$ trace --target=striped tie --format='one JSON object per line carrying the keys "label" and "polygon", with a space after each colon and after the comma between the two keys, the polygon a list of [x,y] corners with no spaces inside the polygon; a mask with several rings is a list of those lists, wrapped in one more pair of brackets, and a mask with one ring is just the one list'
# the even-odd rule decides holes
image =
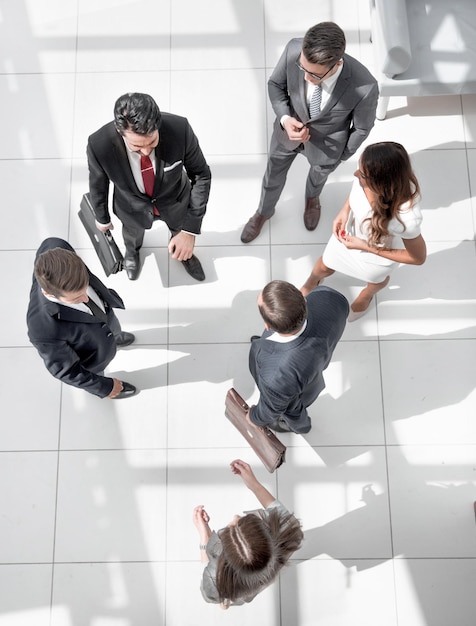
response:
{"label": "striped tie", "polygon": [[317,116],[320,111],[321,101],[322,89],[320,85],[316,85],[310,101],[310,117],[311,119]]}

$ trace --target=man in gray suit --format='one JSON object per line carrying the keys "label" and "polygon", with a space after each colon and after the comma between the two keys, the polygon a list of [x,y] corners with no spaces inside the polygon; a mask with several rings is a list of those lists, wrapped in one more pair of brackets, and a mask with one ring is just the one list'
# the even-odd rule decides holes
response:
{"label": "man in gray suit", "polygon": [[285,184],[287,173],[297,154],[302,153],[308,160],[310,168],[306,184],[304,219],[305,228],[312,231],[317,227],[321,213],[320,195],[329,175],[339,164],[354,154],[368,135],[374,124],[378,97],[378,88],[376,80],[362,64],[352,57],[344,53],[346,42],[344,33],[336,23],[322,22],[310,28],[303,38],[292,39],[287,45],[268,82],[268,92],[276,117],[258,210],[245,225],[241,237],[242,243],[249,243],[259,235],[264,224],[275,212],[275,208]]}
{"label": "man in gray suit", "polygon": [[317,287],[305,298],[297,288],[288,282],[276,280],[267,284],[258,298],[258,306],[266,328],[261,337],[253,337],[249,357],[249,368],[260,392],[259,403],[249,409],[248,420],[256,426],[266,426],[280,432],[308,433],[311,428],[311,422],[307,410],[325,387],[322,371],[327,368],[335,348],[344,330],[349,309],[348,302],[342,294],[326,286]]}

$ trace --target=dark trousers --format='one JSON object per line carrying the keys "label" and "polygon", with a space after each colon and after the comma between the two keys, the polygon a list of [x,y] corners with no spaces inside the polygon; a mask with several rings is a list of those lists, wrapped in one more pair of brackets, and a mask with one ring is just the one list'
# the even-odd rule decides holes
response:
{"label": "dark trousers", "polygon": [[[126,257],[131,257],[136,255],[139,251],[143,244],[144,237],[145,233],[145,229],[139,226],[129,225],[127,226],[123,224],[122,228],[122,232],[126,250]],[[158,216],[154,217],[154,222],[160,219]]]}

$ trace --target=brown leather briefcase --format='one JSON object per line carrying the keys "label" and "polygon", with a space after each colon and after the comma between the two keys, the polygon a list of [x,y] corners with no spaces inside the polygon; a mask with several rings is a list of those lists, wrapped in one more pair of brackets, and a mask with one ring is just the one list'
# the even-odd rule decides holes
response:
{"label": "brown leather briefcase", "polygon": [[233,387],[227,393],[225,405],[225,415],[244,437],[271,474],[285,461],[285,456],[286,448],[276,436],[269,428],[254,427],[246,421],[246,413],[249,408],[247,404]]}

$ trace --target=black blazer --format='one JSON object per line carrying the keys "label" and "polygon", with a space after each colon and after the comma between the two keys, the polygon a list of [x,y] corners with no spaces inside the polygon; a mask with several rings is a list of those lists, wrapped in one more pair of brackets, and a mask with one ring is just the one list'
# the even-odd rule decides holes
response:
{"label": "black blazer", "polygon": [[186,118],[163,112],[159,132],[159,144],[156,149],[157,165],[154,193],[154,199],[140,192],[133,177],[123,138],[116,130],[113,122],[108,123],[89,137],[87,148],[90,196],[97,220],[101,223],[107,223],[111,220],[108,205],[109,182],[114,184],[113,203],[113,210],[124,225],[150,229],[154,220],[153,203],[157,206],[162,220],[166,222],[170,230],[175,231],[183,230],[200,235],[201,224],[206,210],[211,184],[211,174],[196,137]]}
{"label": "black blazer", "polygon": [[[109,325],[91,315],[51,301],[44,296],[34,275],[27,315],[28,336],[31,342],[37,349],[50,373],[63,382],[85,390],[100,397],[107,397],[113,388],[113,380],[97,373],[103,371],[116,354],[116,343]],[[104,301],[109,324],[115,317],[112,308],[125,308],[122,300],[114,290],[106,288],[97,277],[89,272],[91,286]],[[65,240],[57,238],[48,238],[41,245],[37,252],[36,259],[43,252],[57,247],[75,251]]]}
{"label": "black blazer", "polygon": [[342,294],[326,286],[321,286],[313,290],[307,297],[308,316],[306,328],[300,336],[290,342],[282,343],[267,339],[273,331],[265,331],[260,339],[254,340],[251,345],[249,359],[250,370],[260,392],[259,403],[251,408],[250,415],[251,421],[257,425],[264,426],[283,418],[294,432],[303,433],[310,431],[311,423],[306,408],[314,402],[325,386],[322,372],[327,368],[335,348],[344,330],[349,310],[348,301]]}

